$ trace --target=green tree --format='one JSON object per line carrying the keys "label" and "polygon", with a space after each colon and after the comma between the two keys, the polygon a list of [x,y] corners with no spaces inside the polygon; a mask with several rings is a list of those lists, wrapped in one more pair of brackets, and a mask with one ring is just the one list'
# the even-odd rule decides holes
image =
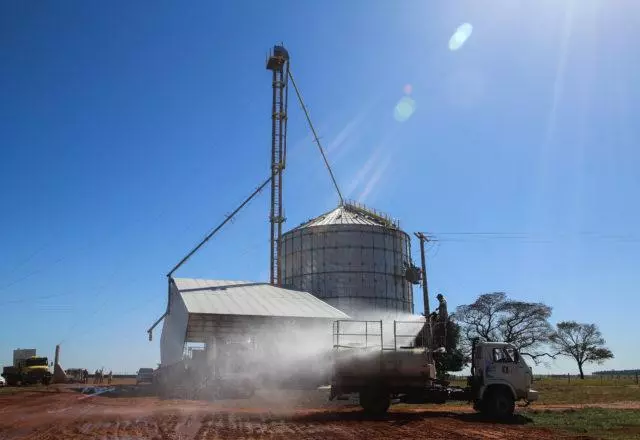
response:
{"label": "green tree", "polygon": [[587,363],[596,363],[601,364],[608,359],[612,359],[614,356],[611,350],[604,346],[605,340],[597,326],[594,324],[578,323],[574,321],[564,321],[557,324],[556,329],[550,336],[551,345],[562,355],[573,358],[577,363],[581,379],[584,379],[583,365]]}
{"label": "green tree", "polygon": [[446,379],[448,372],[456,372],[462,370],[467,362],[466,357],[459,346],[460,342],[460,334],[461,332],[460,325],[455,322],[453,314],[446,323],[446,339],[445,343],[446,353],[434,353],[434,360],[438,379]]}
{"label": "green tree", "polygon": [[[445,353],[433,353],[437,376],[440,379],[445,379],[448,372],[453,372],[460,371],[468,362],[468,358],[459,347],[460,343],[460,327],[455,320],[455,315],[451,315],[447,321],[446,326]],[[416,337],[414,343],[416,347],[422,347],[424,342],[428,339],[424,335],[425,328],[423,327]],[[437,324],[433,329],[434,333],[432,341],[438,340],[442,335],[443,328]],[[432,349],[437,348],[433,345]]]}

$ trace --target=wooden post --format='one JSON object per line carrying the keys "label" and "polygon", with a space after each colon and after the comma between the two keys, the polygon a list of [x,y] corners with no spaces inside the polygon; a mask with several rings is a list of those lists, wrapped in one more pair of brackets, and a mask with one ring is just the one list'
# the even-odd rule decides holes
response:
{"label": "wooden post", "polygon": [[422,279],[422,283],[424,312],[424,316],[428,319],[430,312],[429,300],[428,287],[427,272],[425,251],[425,247],[424,243],[430,241],[429,237],[420,232],[415,233],[415,235],[420,241],[421,261]]}

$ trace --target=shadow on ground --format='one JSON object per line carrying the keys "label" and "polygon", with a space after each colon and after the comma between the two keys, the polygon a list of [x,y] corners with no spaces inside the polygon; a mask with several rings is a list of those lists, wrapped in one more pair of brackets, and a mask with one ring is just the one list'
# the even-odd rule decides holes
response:
{"label": "shadow on ground", "polygon": [[287,417],[289,420],[301,422],[346,422],[351,421],[355,422],[366,421],[385,421],[398,426],[422,420],[434,418],[446,418],[469,423],[485,423],[511,425],[523,425],[534,422],[532,419],[524,415],[518,414],[505,419],[493,419],[478,413],[458,413],[442,411],[434,411],[412,412],[408,413],[402,412],[391,412],[377,417],[368,415],[362,411],[352,411],[348,412],[340,411],[328,411]]}

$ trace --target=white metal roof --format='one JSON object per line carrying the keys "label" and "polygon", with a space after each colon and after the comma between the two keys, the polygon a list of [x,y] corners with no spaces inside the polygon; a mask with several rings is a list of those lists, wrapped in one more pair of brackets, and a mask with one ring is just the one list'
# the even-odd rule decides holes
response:
{"label": "white metal roof", "polygon": [[212,280],[182,278],[173,278],[176,286],[189,314],[203,314],[290,317],[336,319],[349,319],[349,316],[307,292],[286,289],[273,286],[267,283],[240,281]]}
{"label": "white metal roof", "polygon": [[398,226],[397,222],[385,215],[376,211],[351,202],[344,205],[339,206],[333,210],[323,214],[302,224],[295,229],[317,226],[332,225],[364,225],[388,227],[396,229]]}

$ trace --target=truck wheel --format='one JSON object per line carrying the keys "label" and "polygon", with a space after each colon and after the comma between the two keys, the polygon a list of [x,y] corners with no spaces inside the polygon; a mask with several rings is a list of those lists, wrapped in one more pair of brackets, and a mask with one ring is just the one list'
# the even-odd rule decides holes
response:
{"label": "truck wheel", "polygon": [[375,416],[379,416],[386,413],[390,405],[391,401],[389,393],[384,390],[376,389],[363,389],[359,394],[360,405],[361,405],[365,413]]}
{"label": "truck wheel", "polygon": [[474,401],[473,409],[478,412],[482,413],[486,413],[485,404],[484,406],[484,401],[480,400],[475,400],[477,401]]}
{"label": "truck wheel", "polygon": [[515,408],[515,401],[512,395],[505,390],[495,390],[490,392],[486,400],[485,398],[480,407],[482,410],[490,416],[496,418],[506,418],[513,415]]}

